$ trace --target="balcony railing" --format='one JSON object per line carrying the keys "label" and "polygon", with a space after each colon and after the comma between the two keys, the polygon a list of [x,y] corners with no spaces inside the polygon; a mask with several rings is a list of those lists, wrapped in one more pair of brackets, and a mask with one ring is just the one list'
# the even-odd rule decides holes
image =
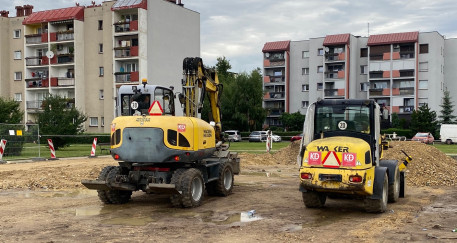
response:
{"label": "balcony railing", "polygon": [[400,95],[414,95],[414,87],[401,87],[400,89],[399,87]]}
{"label": "balcony railing", "polygon": [[41,100],[37,100],[33,101],[26,101],[26,109],[40,109],[40,110],[42,109],[43,101]]}
{"label": "balcony railing", "polygon": [[372,96],[383,96],[383,88],[373,88],[369,89],[369,95]]}
{"label": "balcony railing", "polygon": [[114,73],[116,82],[117,83],[136,82],[139,81],[139,72],[137,71],[135,72],[118,72]]}
{"label": "balcony railing", "polygon": [[374,71],[369,73],[370,79],[379,78],[383,78],[383,72],[381,71]]}
{"label": "balcony railing", "polygon": [[42,62],[42,57],[27,57],[25,58],[26,62],[26,66],[38,66],[43,65]]}
{"label": "balcony railing", "polygon": [[25,79],[27,88],[41,88],[48,87],[49,82],[47,78],[46,79],[38,78],[32,78],[30,79]]}
{"label": "balcony railing", "polygon": [[327,97],[340,97],[344,96],[344,89],[325,89],[324,91],[324,95]]}
{"label": "balcony railing", "polygon": [[57,56],[57,64],[61,64],[74,63],[74,55],[72,54],[60,54],[58,55]]}
{"label": "balcony railing", "polygon": [[400,109],[399,112],[402,113],[412,113],[414,110],[414,106],[400,106],[399,109]]}
{"label": "balcony railing", "polygon": [[60,77],[52,77],[51,80],[51,86],[56,87],[74,86],[75,84],[75,80],[74,78]]}
{"label": "balcony railing", "polygon": [[66,30],[68,31],[64,31],[54,32],[50,33],[50,41],[52,42],[61,41],[65,41],[74,40],[74,31],[72,30]]}
{"label": "balcony railing", "polygon": [[133,57],[136,56],[134,57],[138,56],[138,46],[133,46],[129,47],[118,47],[114,48],[115,52],[115,58]]}
{"label": "balcony railing", "polygon": [[138,21],[137,20],[133,21],[129,21],[131,22],[123,21],[116,23],[114,23],[115,31],[116,33],[123,32],[137,31],[138,29]]}
{"label": "balcony railing", "polygon": [[329,72],[325,72],[325,78],[330,79],[344,79],[344,73],[345,75],[344,71],[327,71]]}
{"label": "balcony railing", "polygon": [[48,42],[48,35],[47,33],[43,33],[41,34],[37,34],[25,35],[26,44],[39,44]]}
{"label": "balcony railing", "polygon": [[264,97],[266,99],[284,99],[285,95],[285,92],[267,92]]}

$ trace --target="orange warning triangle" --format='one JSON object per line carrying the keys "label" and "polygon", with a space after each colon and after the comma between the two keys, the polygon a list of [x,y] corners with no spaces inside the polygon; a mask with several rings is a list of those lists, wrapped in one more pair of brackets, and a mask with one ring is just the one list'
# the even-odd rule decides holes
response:
{"label": "orange warning triangle", "polygon": [[158,101],[154,101],[151,105],[148,111],[150,115],[161,115],[163,114],[163,110],[159,102]]}
{"label": "orange warning triangle", "polygon": [[324,167],[333,168],[339,168],[341,164],[341,163],[335,151],[330,151],[326,156],[323,161],[323,165]]}

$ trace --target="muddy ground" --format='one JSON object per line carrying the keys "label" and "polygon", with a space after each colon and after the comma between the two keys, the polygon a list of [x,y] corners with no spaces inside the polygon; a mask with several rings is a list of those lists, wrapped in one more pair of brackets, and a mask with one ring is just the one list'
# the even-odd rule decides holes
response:
{"label": "muddy ground", "polygon": [[[457,242],[457,232],[452,232],[457,226],[457,187],[435,186],[411,186],[407,188],[407,196],[396,203],[390,204],[387,212],[383,214],[365,214],[362,201],[328,199],[324,209],[305,209],[298,188],[298,167],[293,164],[274,164],[260,165],[246,161],[253,159],[247,155],[242,155],[245,162],[241,175],[235,176],[235,185],[232,196],[224,197],[206,197],[202,206],[190,209],[172,208],[166,195],[148,195],[141,192],[134,193],[130,203],[123,205],[104,205],[98,199],[96,192],[84,189],[79,182],[82,178],[95,179],[103,166],[116,164],[110,157],[91,159],[63,159],[54,161],[0,165],[0,242],[172,242],[290,242],[300,240],[307,242],[351,242],[355,241],[370,242],[395,242],[420,241]],[[251,210],[255,210],[255,217],[249,218],[246,213]]]}

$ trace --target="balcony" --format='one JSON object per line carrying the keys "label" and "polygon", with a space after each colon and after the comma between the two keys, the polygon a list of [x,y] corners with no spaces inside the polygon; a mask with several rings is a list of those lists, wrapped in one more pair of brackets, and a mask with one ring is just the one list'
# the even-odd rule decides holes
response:
{"label": "balcony", "polygon": [[26,87],[29,88],[41,88],[48,87],[48,84],[49,82],[47,78],[38,78],[40,77],[36,78],[25,79],[26,83]]}
{"label": "balcony", "polygon": [[42,110],[43,102],[42,100],[37,100],[33,101],[26,101],[26,109]]}
{"label": "balcony", "polygon": [[414,70],[401,70],[399,71],[400,73],[400,77],[414,77]]}
{"label": "balcony", "polygon": [[385,89],[381,88],[372,88],[370,89],[369,90],[369,95],[372,96],[384,96],[383,94],[383,90]]}
{"label": "balcony", "polygon": [[285,95],[285,92],[267,92],[266,94],[265,92],[264,99],[284,99]]}
{"label": "balcony", "polygon": [[383,76],[384,72],[382,71],[373,71],[369,72],[369,77],[370,79],[383,78]]}
{"label": "balcony", "polygon": [[47,33],[43,33],[41,34],[37,34],[25,35],[26,44],[38,44],[47,43],[48,41],[48,35]]}
{"label": "balcony", "polygon": [[274,59],[268,60],[270,59],[265,59],[264,62],[264,67],[278,67],[285,66],[285,60],[283,59]]}
{"label": "balcony", "polygon": [[115,31],[117,33],[128,32],[133,31],[137,31],[138,29],[138,20],[134,20],[136,21],[119,21],[118,23],[114,23]]}
{"label": "balcony", "polygon": [[341,71],[329,71],[325,72],[325,78],[330,79],[344,79],[345,77],[345,71],[343,70]]}
{"label": "balcony", "polygon": [[74,78],[62,77],[52,77],[51,80],[51,86],[54,87],[63,87],[74,86],[75,84],[75,80]]}
{"label": "balcony", "polygon": [[399,113],[412,113],[414,110],[414,106],[400,106],[399,109]]}
{"label": "balcony", "polygon": [[[47,65],[47,58],[45,57],[27,57],[25,58],[26,62],[26,66],[36,66]],[[46,58],[46,61],[43,60]]]}
{"label": "balcony", "polygon": [[118,47],[114,48],[115,52],[115,58],[120,58],[133,57],[137,57],[138,55],[138,46],[133,46],[129,47]]}
{"label": "balcony", "polygon": [[68,31],[64,31],[54,32],[50,33],[50,41],[52,42],[65,41],[69,41],[74,40],[74,31],[72,30],[66,30]]}
{"label": "balcony", "polygon": [[118,72],[114,73],[115,77],[116,83],[121,83],[134,82],[138,82],[139,80],[139,72],[137,71],[135,72]]}
{"label": "balcony", "polygon": [[399,89],[399,95],[414,95],[414,87],[402,87],[400,88]]}
{"label": "balcony", "polygon": [[341,53],[329,53],[325,54],[326,61],[329,62],[345,61],[345,53],[343,52]]}
{"label": "balcony", "polygon": [[324,92],[325,97],[344,97],[345,94],[344,93],[345,89],[325,89]]}
{"label": "balcony", "polygon": [[281,76],[269,76],[270,78],[270,82],[275,83],[284,83],[285,81],[285,76],[283,75]]}
{"label": "balcony", "polygon": [[51,59],[51,64],[67,64],[74,63],[74,55],[69,53],[65,54],[60,54],[56,55],[57,59]]}

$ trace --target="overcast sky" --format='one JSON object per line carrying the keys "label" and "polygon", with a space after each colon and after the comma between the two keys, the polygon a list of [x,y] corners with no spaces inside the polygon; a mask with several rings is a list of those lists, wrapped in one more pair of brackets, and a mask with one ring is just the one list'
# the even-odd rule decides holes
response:
{"label": "overcast sky", "polygon": [[[224,56],[231,62],[233,72],[249,71],[262,66],[262,47],[266,42],[282,40],[305,40],[316,37],[322,37],[329,34],[351,33],[355,35],[368,36],[367,22],[371,24],[369,34],[379,34],[400,32],[419,31],[423,32],[436,31],[448,38],[457,38],[457,2],[452,0],[310,0],[182,0],[186,7],[201,13],[201,55],[206,65],[215,65],[217,57]],[[83,5],[89,5],[92,0],[0,0],[0,10],[4,9],[10,11],[10,16],[15,16],[14,6],[28,4],[34,5],[34,11],[74,6],[76,1]],[[96,0],[98,5],[102,0]]]}

